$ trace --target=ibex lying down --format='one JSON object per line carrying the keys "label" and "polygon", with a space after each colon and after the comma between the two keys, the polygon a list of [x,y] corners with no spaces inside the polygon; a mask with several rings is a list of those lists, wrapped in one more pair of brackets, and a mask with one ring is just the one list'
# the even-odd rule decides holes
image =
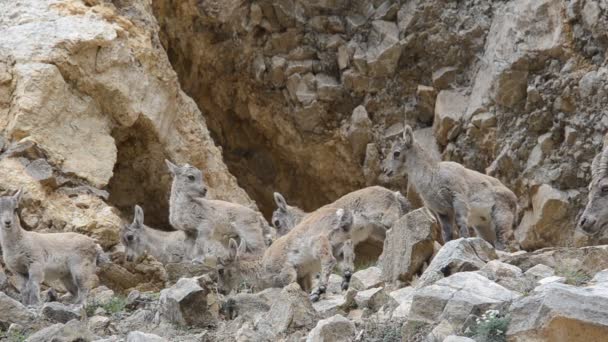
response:
{"label": "ibex lying down", "polygon": [[316,274],[320,272],[319,286],[315,292],[311,293],[311,300],[318,300],[320,296],[326,289],[329,277],[337,263],[333,253],[338,253],[346,245],[346,250],[353,250],[350,241],[350,230],[353,224],[353,217],[351,212],[343,209],[323,208],[308,216],[288,233],[275,241],[266,251],[262,257],[242,256],[246,246],[242,241],[237,251],[237,243],[233,239],[230,243],[231,251],[229,260],[222,260],[223,267],[218,270],[221,287],[228,291],[237,288],[239,284],[245,282],[251,284],[256,290],[260,290],[271,287],[282,287],[297,281],[304,291],[310,291],[312,287],[312,281]]}
{"label": "ibex lying down", "polygon": [[[203,183],[202,172],[198,169],[190,165],[177,166],[166,160],[167,165],[173,177],[170,199],[170,223],[176,229],[184,231],[187,235],[187,249],[190,257],[213,254],[217,256],[225,255],[228,242],[230,237],[235,237],[245,242],[248,252],[255,254],[261,254],[266,249],[267,241],[271,238],[272,230],[260,213],[241,205],[224,201],[204,199],[207,189]],[[195,242],[192,236],[196,236]]]}
{"label": "ibex lying down", "polygon": [[183,231],[175,231],[169,232],[152,229],[144,224],[144,213],[142,208],[137,204],[134,209],[134,218],[132,224],[124,226],[121,232],[121,241],[125,247],[127,260],[131,261],[146,253],[151,255],[163,264],[182,261],[185,255],[185,242],[186,236]]}
{"label": "ibex lying down", "polygon": [[429,209],[438,217],[442,227],[444,241],[450,241],[452,237],[452,228],[454,220],[459,228],[461,237],[469,237],[468,226],[472,225],[479,236],[500,249],[504,249],[506,243],[512,241],[514,220],[517,216],[517,199],[514,193],[502,184],[498,179],[466,168],[456,162],[437,162],[430,158],[428,153],[415,141],[411,127],[406,125],[402,138],[394,143],[384,162],[383,168],[386,175],[390,177],[407,174],[409,180],[417,190],[425,205]]}
{"label": "ibex lying down", "polygon": [[597,154],[592,163],[592,178],[589,187],[588,202],[582,214],[577,227],[589,235],[594,235],[599,233],[608,226],[608,148],[604,148],[602,152]]}
{"label": "ibex lying down", "polygon": [[12,271],[22,284],[21,290],[22,302],[26,305],[34,305],[40,302],[40,283],[45,280],[60,280],[73,297],[73,301],[80,304],[84,302],[94,279],[97,262],[101,263],[107,260],[101,248],[93,239],[78,233],[49,233],[45,234],[26,231],[22,229],[17,211],[21,197],[23,191],[19,190],[12,196],[0,197],[1,241],[3,257],[7,267]]}

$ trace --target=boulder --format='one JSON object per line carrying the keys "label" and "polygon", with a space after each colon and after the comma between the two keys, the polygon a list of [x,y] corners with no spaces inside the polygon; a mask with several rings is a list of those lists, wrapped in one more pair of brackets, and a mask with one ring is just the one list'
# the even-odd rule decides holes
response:
{"label": "boulder", "polygon": [[41,312],[43,316],[51,322],[66,323],[71,320],[80,318],[80,312],[76,310],[58,302],[50,302],[44,304]]}
{"label": "boulder", "polygon": [[519,342],[530,341],[572,341],[597,342],[604,341],[608,335],[608,289],[597,285],[581,288],[558,283],[553,283],[543,287],[541,291],[533,293],[529,296],[520,298],[513,303],[509,309],[511,320],[506,334],[509,341]]}
{"label": "boulder", "polygon": [[364,106],[358,106],[353,111],[347,133],[347,138],[349,139],[354,155],[358,157],[362,162],[365,155],[367,144],[372,140],[372,123]]}
{"label": "boulder", "polygon": [[439,280],[458,272],[475,271],[484,267],[486,263],[497,258],[496,252],[489,243],[480,238],[460,238],[460,239],[449,241],[441,248],[417,282],[414,287],[419,288],[430,285]]}
{"label": "boulder", "polygon": [[87,326],[93,333],[101,335],[105,335],[105,330],[109,327],[110,323],[110,318],[103,316],[92,316],[94,317],[90,317],[87,321]]}
{"label": "boulder", "polygon": [[359,291],[355,296],[355,301],[358,307],[362,309],[367,307],[373,311],[378,311],[381,307],[387,303],[389,299],[384,288],[380,287],[373,288],[363,291]]}
{"label": "boulder", "polygon": [[355,329],[355,325],[348,319],[340,315],[336,315],[326,319],[320,320],[315,327],[311,330],[306,339],[306,342],[349,342],[354,340],[356,330]]}
{"label": "boulder", "polygon": [[524,274],[526,277],[535,282],[536,282],[541,279],[553,276],[555,275],[555,270],[552,268],[548,266],[541,264],[537,264],[526,271]]}
{"label": "boulder", "polygon": [[133,332],[129,332],[126,338],[126,342],[167,342],[170,341],[166,339],[154,334],[145,333],[138,331],[131,331]]}
{"label": "boulder", "polygon": [[557,270],[573,270],[582,272],[589,275],[594,274],[608,268],[608,245],[593,246],[578,248],[563,247],[557,248],[546,248],[526,253],[520,253],[505,258],[504,261],[517,266],[526,272],[538,264],[542,264]]}
{"label": "boulder", "polygon": [[347,298],[343,295],[329,295],[324,298],[322,298],[318,301],[313,303],[313,307],[320,316],[326,318],[338,314],[343,314],[347,311],[348,307],[348,303]]}
{"label": "boulder", "polygon": [[373,77],[381,77],[390,75],[394,73],[401,55],[402,49],[399,39],[399,32],[396,23],[380,20],[372,21],[372,38],[370,38],[372,45],[365,53],[365,59],[367,66],[369,75]]}
{"label": "boulder", "polygon": [[571,206],[570,196],[565,192],[556,189],[546,184],[542,184],[532,195],[532,210],[526,210],[522,219],[518,227],[515,231],[515,236],[521,247],[528,250],[551,246],[564,245],[571,239],[574,232],[575,224],[571,220],[569,213]]}
{"label": "boulder", "polygon": [[380,268],[373,266],[366,269],[355,272],[351,277],[349,288],[360,291],[365,290],[376,287],[382,284],[383,281],[382,276],[382,272]]}
{"label": "boulder", "polygon": [[266,337],[272,339],[278,335],[284,334],[301,329],[311,329],[314,325],[317,319],[317,314],[308,297],[308,294],[301,290],[297,283],[293,283],[283,288],[273,303],[264,319],[260,320],[256,323],[256,329]]}
{"label": "boulder", "polygon": [[435,324],[445,320],[455,327],[461,326],[470,315],[505,306],[521,295],[505,288],[491,281],[487,278],[475,272],[461,272],[440,280],[433,284],[416,290],[414,294],[408,319],[409,322],[420,322],[428,324]]}
{"label": "boulder", "polygon": [[510,290],[522,293],[530,291],[534,286],[534,282],[527,277],[525,277],[521,269],[516,266],[504,263],[498,260],[492,260],[485,265],[477,272],[485,277]]}
{"label": "boulder", "polygon": [[433,254],[433,243],[435,239],[437,230],[437,223],[427,210],[423,208],[411,212],[400,218],[387,233],[385,238],[383,251],[379,261],[379,266],[381,270],[382,280],[389,282],[401,281],[406,282],[410,281],[413,275],[417,274],[420,270],[423,264],[429,260]]}
{"label": "boulder", "polygon": [[182,278],[176,284],[171,287],[161,291],[159,301],[159,310],[160,318],[174,324],[185,326],[206,326],[213,322],[214,318],[209,310],[207,297],[210,293],[209,289],[202,286],[196,278]]}
{"label": "boulder", "polygon": [[467,103],[467,98],[459,90],[441,90],[437,96],[434,109],[435,117],[433,123],[433,131],[438,143],[443,146],[447,145],[448,142],[456,137],[460,132],[462,124],[462,119],[466,109]]}
{"label": "boulder", "polygon": [[29,336],[24,342],[46,342],[50,341],[57,342],[90,341],[95,339],[94,335],[90,332],[84,323],[77,320],[72,320],[65,324],[58,323],[42,329]]}
{"label": "boulder", "polygon": [[228,296],[225,300],[221,311],[226,319],[233,319],[237,317],[240,317],[248,321],[254,322],[261,316],[266,315],[275,299],[279,297],[282,289],[274,288],[270,288],[259,292],[251,294],[249,293],[239,293],[232,296]]}
{"label": "boulder", "polygon": [[391,319],[398,321],[407,319],[415,291],[414,287],[406,287],[389,293],[389,305],[396,307],[392,312]]}
{"label": "boulder", "polygon": [[35,319],[35,314],[31,312],[23,305],[19,302],[8,296],[3,292],[0,292],[0,322],[9,323],[17,323],[23,325],[25,325],[31,322]]}

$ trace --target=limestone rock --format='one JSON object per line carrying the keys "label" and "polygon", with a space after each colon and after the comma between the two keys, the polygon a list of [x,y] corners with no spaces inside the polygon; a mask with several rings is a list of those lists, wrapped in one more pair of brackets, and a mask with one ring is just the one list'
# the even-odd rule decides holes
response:
{"label": "limestone rock", "polygon": [[126,338],[126,342],[168,342],[168,340],[157,335],[146,333],[145,333],[138,331],[131,331],[133,332],[129,332]]}
{"label": "limestone rock", "polygon": [[363,160],[366,151],[367,145],[372,139],[372,123],[364,106],[358,106],[353,111],[351,118],[350,126],[348,127],[347,136],[350,142],[354,155]]}
{"label": "limestone rock", "polygon": [[376,287],[363,291],[359,291],[355,296],[355,301],[359,308],[368,308],[374,311],[380,310],[378,309],[388,302],[388,297],[383,287]]}
{"label": "limestone rock", "polygon": [[405,282],[409,281],[413,275],[420,271],[423,264],[428,261],[433,254],[433,242],[435,238],[437,223],[425,208],[410,212],[397,221],[387,233],[384,243],[383,254],[381,255],[379,265],[382,271],[382,279],[387,282],[394,282],[398,280]]}
{"label": "limestone rock", "polygon": [[258,321],[256,325],[257,330],[262,332],[264,336],[266,336],[271,339],[275,336],[303,328],[310,329],[316,320],[317,315],[309,299],[307,294],[302,291],[297,283],[292,283],[281,290],[280,294],[273,303],[269,311],[263,320]]}
{"label": "limestone rock", "polygon": [[415,293],[414,288],[410,286],[389,293],[390,299],[394,301],[396,306],[391,315],[391,319],[399,321],[400,320],[404,320],[408,318],[414,293]]}
{"label": "limestone rock", "polygon": [[375,287],[379,286],[383,281],[382,276],[382,272],[380,268],[373,266],[366,269],[355,272],[351,277],[349,288],[360,291],[369,289]]}
{"label": "limestone rock", "polygon": [[416,284],[416,288],[422,288],[448,276],[460,272],[475,271],[484,267],[486,263],[497,258],[496,252],[489,243],[480,238],[460,238],[460,239],[449,241],[443,246],[435,256]]}
{"label": "limestone rock", "polygon": [[456,327],[463,324],[470,314],[500,307],[519,297],[518,293],[509,290],[474,272],[461,272],[440,280],[433,284],[416,290],[414,294],[408,320],[429,323],[437,323],[445,319]]}
{"label": "limestone rock", "polygon": [[528,269],[524,274],[525,276],[535,282],[541,279],[548,277],[554,276],[556,271],[552,268],[548,266],[542,264],[538,264]]}
{"label": "limestone rock", "polygon": [[366,53],[366,61],[368,68],[368,73],[372,76],[376,77],[387,76],[393,73],[397,66],[402,50],[399,40],[397,25],[387,21],[377,20],[372,23],[374,36],[371,40],[376,42]]}
{"label": "limestone rock", "polygon": [[502,286],[510,290],[522,293],[530,291],[534,287],[534,283],[529,278],[525,277],[521,269],[516,266],[504,263],[498,260],[492,260],[482,267],[478,272],[480,274]]}
{"label": "limestone rock", "polygon": [[58,323],[42,329],[29,336],[25,341],[28,342],[41,342],[54,341],[61,342],[84,341],[94,341],[94,335],[89,331],[84,323],[76,320],[72,320],[65,324]]}
{"label": "limestone rock", "polygon": [[467,106],[467,99],[460,91],[454,90],[441,90],[437,96],[434,110],[435,116],[433,123],[433,131],[438,143],[444,146],[459,134],[462,124],[461,122]]}
{"label": "limestone rock", "polygon": [[173,286],[161,291],[159,301],[159,311],[161,319],[178,325],[187,326],[205,326],[209,324],[213,321],[213,317],[208,308],[208,296],[210,292],[206,287],[201,286],[196,278],[182,278]]}
{"label": "limestone rock", "polygon": [[575,225],[568,218],[570,203],[568,194],[553,188],[546,184],[542,184],[532,195],[532,210],[526,210],[519,226],[515,231],[515,237],[523,249],[536,249],[549,246],[564,245],[571,239]]}
{"label": "limestone rock", "polygon": [[347,310],[348,302],[346,296],[338,294],[339,295],[329,295],[323,298],[318,301],[313,303],[313,307],[320,316],[326,318],[338,314],[344,314]]}
{"label": "limestone rock", "polygon": [[254,294],[244,293],[239,293],[233,296],[227,297],[223,306],[222,312],[226,318],[233,319],[237,316],[249,321],[254,322],[269,311],[272,304],[280,295],[281,290],[276,288],[269,288]]}
{"label": "limestone rock", "polygon": [[[545,265],[556,270],[566,269],[579,271],[591,275],[608,268],[608,245],[601,246],[592,246],[580,248],[563,247],[559,248],[547,248],[538,250],[531,252],[513,255],[504,259],[504,261],[519,267],[526,272],[530,270],[535,266],[541,264]],[[539,277],[544,277],[540,274]]]}
{"label": "limestone rock", "polygon": [[11,323],[17,323],[22,325],[26,325],[35,319],[35,315],[31,312],[23,305],[19,302],[7,296],[4,292],[0,292],[0,322]]}
{"label": "limestone rock", "polygon": [[584,288],[579,288],[563,284],[554,283],[544,287],[542,291],[516,300],[510,307],[511,320],[507,333],[509,341],[547,340],[554,341],[583,341],[596,342],[603,341],[608,331],[608,292],[605,287],[591,286]]}
{"label": "limestone rock", "polygon": [[315,327],[311,330],[306,339],[306,342],[348,342],[353,340],[355,336],[355,326],[351,321],[340,315],[336,315],[326,319],[320,320]]}
{"label": "limestone rock", "polygon": [[62,323],[66,323],[71,320],[80,318],[80,313],[77,311],[63,304],[56,302],[50,302],[43,305],[41,313],[44,317],[52,322]]}
{"label": "limestone rock", "polygon": [[93,333],[98,334],[105,335],[106,329],[109,327],[110,323],[110,318],[103,316],[92,316],[94,317],[90,317],[87,321],[87,326]]}

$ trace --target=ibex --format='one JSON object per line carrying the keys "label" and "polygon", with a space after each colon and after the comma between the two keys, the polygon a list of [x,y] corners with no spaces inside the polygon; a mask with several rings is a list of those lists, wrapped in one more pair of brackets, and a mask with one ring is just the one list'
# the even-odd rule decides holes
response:
{"label": "ibex", "polygon": [[92,239],[79,233],[49,233],[45,234],[26,231],[21,227],[19,216],[17,212],[22,194],[22,190],[18,190],[13,196],[6,196],[0,197],[0,216],[2,228],[0,233],[3,257],[7,267],[15,274],[22,286],[21,289],[22,301],[24,305],[37,305],[40,301],[40,285],[42,281],[60,280],[72,296],[74,302],[80,304],[84,302],[95,278],[96,265],[106,262],[107,258],[100,246]]}
{"label": "ibex", "polygon": [[599,233],[608,226],[608,148],[604,148],[602,152],[598,153],[595,157],[592,163],[592,178],[588,187],[589,191],[588,198],[588,202],[581,216],[577,227],[589,235],[594,235]]}
{"label": "ibex", "polygon": [[409,182],[413,184],[428,209],[432,211],[438,218],[441,225],[443,238],[445,242],[452,240],[452,229],[454,220],[459,229],[461,237],[469,237],[468,226],[472,225],[478,235],[499,249],[504,249],[507,242],[511,242],[513,237],[513,227],[517,214],[517,198],[514,193],[502,184],[498,179],[466,168],[459,163],[435,161],[415,140],[410,125],[405,126],[402,138],[394,142],[390,151],[383,163],[383,171],[389,177],[407,175]]}
{"label": "ibex", "polygon": [[135,205],[134,212],[134,217],[132,223],[124,226],[121,232],[121,240],[126,250],[126,256],[128,261],[138,258],[146,252],[163,264],[182,261],[185,255],[185,242],[186,236],[183,231],[175,231],[169,232],[152,229],[144,224],[144,214],[143,210],[139,205]]}
{"label": "ibex", "polygon": [[[170,224],[175,228],[183,231],[188,235],[186,240],[189,256],[194,257],[196,253],[204,256],[210,254],[220,254],[224,253],[230,237],[238,237],[241,241],[245,241],[248,252],[255,254],[261,254],[266,248],[267,241],[272,239],[272,230],[260,213],[242,205],[218,200],[211,200],[204,198],[207,189],[203,182],[202,172],[197,168],[187,164],[178,166],[166,160],[167,165],[173,177],[170,199]],[[192,237],[196,236],[195,242]]]}
{"label": "ibex", "polygon": [[326,290],[328,281],[336,263],[335,254],[340,253],[342,249],[352,250],[352,244],[350,240],[350,230],[353,225],[353,215],[349,210],[330,208],[322,208],[309,215],[286,235],[279,238],[268,248],[262,257],[244,256],[243,253],[246,249],[246,244],[242,241],[237,249],[237,243],[233,240],[229,243],[230,249],[230,258],[221,260],[223,266],[218,271],[221,286],[228,292],[245,282],[251,285],[254,289],[259,290],[271,287],[282,287],[297,281],[303,290],[310,292],[312,288],[312,281],[316,274],[320,272],[319,284],[316,290],[310,294],[311,300],[316,301]]}
{"label": "ibex", "polygon": [[[382,225],[388,229],[403,215],[411,210],[410,202],[399,192],[395,192],[380,186],[371,186],[358,190],[354,191],[343,196],[332,203],[328,204],[323,207],[342,208],[349,209],[356,215],[360,214]],[[284,197],[280,193],[275,192],[274,197],[277,208],[273,213],[272,218],[272,222],[279,234],[284,235],[304,218],[308,214],[297,207],[288,205]],[[361,240],[355,239],[358,243]]]}

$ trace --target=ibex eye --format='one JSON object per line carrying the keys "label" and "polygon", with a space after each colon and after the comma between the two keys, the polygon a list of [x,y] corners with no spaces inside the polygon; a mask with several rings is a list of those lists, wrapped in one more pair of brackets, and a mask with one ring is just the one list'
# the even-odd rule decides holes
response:
{"label": "ibex eye", "polygon": [[395,151],[393,154],[393,156],[395,159],[399,157],[400,156],[400,152],[399,151]]}
{"label": "ibex eye", "polygon": [[189,175],[187,176],[188,180],[193,181],[195,180],[195,177],[193,175]]}
{"label": "ibex eye", "polygon": [[601,189],[602,192],[606,194],[607,192],[608,194],[608,186],[603,186]]}

